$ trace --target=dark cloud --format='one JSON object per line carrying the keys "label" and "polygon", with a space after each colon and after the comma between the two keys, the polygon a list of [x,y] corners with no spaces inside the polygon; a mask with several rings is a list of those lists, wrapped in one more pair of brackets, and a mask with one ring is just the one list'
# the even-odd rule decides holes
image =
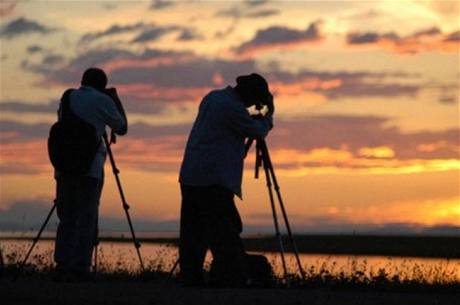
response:
{"label": "dark cloud", "polygon": [[455,95],[450,95],[452,96],[442,96],[439,98],[439,102],[443,104],[450,105],[454,105],[459,104],[459,97]]}
{"label": "dark cloud", "polygon": [[37,45],[32,45],[28,47],[27,48],[27,52],[30,54],[40,53],[44,51],[44,50],[41,46]]}
{"label": "dark cloud", "polygon": [[347,34],[346,40],[349,45],[377,45],[381,44],[383,48],[388,48],[395,52],[409,54],[416,54],[422,51],[430,51],[437,50],[454,52],[452,51],[458,51],[458,45],[455,47],[455,42],[459,40],[459,32],[454,32],[448,35],[444,33],[437,27],[432,27],[430,28],[420,30],[405,36],[401,36],[394,32],[381,33],[375,32],[352,32]]}
{"label": "dark cloud", "polygon": [[121,25],[117,24],[114,24],[106,29],[101,31],[87,33],[81,37],[81,43],[87,43],[106,37],[113,37],[111,36],[128,33],[138,34],[130,41],[138,43],[150,41],[154,41],[169,33],[179,33],[178,40],[192,40],[201,38],[201,36],[195,29],[176,25],[170,25],[162,26],[151,23],[137,22],[137,23]]}
{"label": "dark cloud", "polygon": [[[44,104],[35,104],[20,102],[12,101],[8,101],[10,102],[4,102],[0,103],[0,110],[3,111],[8,111],[21,113],[24,112],[49,113],[56,113],[58,106],[58,102],[56,101]],[[0,130],[2,130],[2,126],[0,126]]]}
{"label": "dark cloud", "polygon": [[166,34],[170,33],[178,29],[176,28],[178,27],[155,27],[157,28],[152,28],[144,31],[135,37],[132,41],[133,42],[141,43],[150,41],[154,41],[158,39],[162,36]]}
{"label": "dark cloud", "polygon": [[117,8],[117,5],[114,3],[103,3],[102,6],[104,9],[109,10],[113,10]]}
{"label": "dark cloud", "polygon": [[173,6],[175,4],[173,0],[152,0],[152,2],[150,6],[150,9],[159,10],[157,9],[162,9]]}
{"label": "dark cloud", "polygon": [[106,68],[112,63],[122,61],[128,61],[147,62],[151,60],[166,58],[171,59],[179,59],[185,56],[191,56],[191,53],[178,51],[167,51],[156,49],[146,49],[142,52],[136,53],[127,50],[119,49],[98,49],[94,50],[91,50],[78,55],[67,64],[65,66],[57,68],[51,67],[45,64],[34,64],[27,60],[22,65],[24,69],[43,75],[45,80],[60,84],[69,85],[79,82],[82,72],[89,67],[96,66]]}
{"label": "dark cloud", "polygon": [[247,6],[253,7],[257,6],[261,6],[268,3],[268,0],[249,0],[245,1],[245,3]]}
{"label": "dark cloud", "polygon": [[42,25],[35,21],[27,19],[23,17],[20,17],[8,23],[1,29],[0,33],[0,37],[5,37],[9,39],[21,35],[35,33],[46,34],[55,31],[55,29]]}
{"label": "dark cloud", "polygon": [[396,33],[392,32],[384,33],[386,34],[381,34],[373,32],[368,32],[366,33],[351,33],[347,35],[347,42],[350,44],[364,44],[375,43],[383,39],[388,39],[394,41],[398,40],[400,38],[399,37]]}
{"label": "dark cloud", "polygon": [[81,41],[83,43],[92,41],[101,38],[129,32],[145,29],[148,25],[142,22],[137,22],[139,23],[125,25],[121,25],[115,24],[111,26],[105,30],[97,32],[91,32],[86,34],[82,36]]}
{"label": "dark cloud", "polygon": [[[259,70],[254,59],[212,59],[198,56],[189,52],[166,51],[155,49],[147,49],[143,52],[137,53],[120,49],[107,49],[105,50],[94,50],[78,55],[69,61],[63,62],[57,59],[56,66],[51,66],[49,62],[33,63],[29,60],[24,62],[23,68],[41,74],[44,78],[44,82],[55,84],[72,86],[79,82],[82,71],[91,66],[98,66],[107,70],[109,75],[109,82],[113,85],[130,86],[134,89],[124,93],[134,100],[143,101],[145,110],[158,111],[159,107],[144,102],[158,100],[165,101],[183,101],[198,100],[205,90],[234,83],[234,79],[239,75],[250,73]],[[265,72],[260,71],[273,86],[275,93],[283,93],[283,88],[294,85],[299,85],[301,92],[317,92],[333,100],[339,100],[344,97],[385,97],[406,96],[415,97],[427,84],[422,82],[419,75],[396,72],[347,72],[341,71],[329,72],[310,70],[301,70],[297,72],[288,72],[275,65]],[[309,86],[308,82],[317,85]],[[305,82],[308,86],[302,87]]]}
{"label": "dark cloud", "polygon": [[[0,230],[6,231],[17,230],[37,230],[43,223],[53,204],[52,199],[48,202],[40,199],[34,200],[22,200],[14,202],[5,210],[0,210]],[[58,220],[55,213],[54,213],[49,222],[47,229],[56,229]]]}
{"label": "dark cloud", "polygon": [[236,19],[245,18],[262,18],[277,15],[281,12],[277,9],[251,8],[245,8],[238,6],[233,6],[216,12],[215,16],[220,17],[227,17]]}
{"label": "dark cloud", "polygon": [[114,70],[110,76],[118,83],[123,84],[137,83],[135,84],[155,84],[161,87],[194,88],[207,87],[211,87],[215,85],[214,80],[215,75],[220,74],[225,84],[230,82],[233,83],[235,77],[242,74],[246,74],[256,70],[255,62],[250,60],[242,61],[233,61],[213,59],[196,58],[182,63],[159,65],[152,68],[148,67],[130,68],[130,67]]}
{"label": "dark cloud", "polygon": [[454,32],[453,32],[448,35],[447,36],[444,40],[445,41],[459,42],[460,40],[460,31],[456,31]]}
{"label": "dark cloud", "polygon": [[[337,150],[341,149],[345,145],[352,153],[357,154],[362,147],[376,147],[387,146],[394,150],[396,158],[400,160],[411,159],[430,159],[457,158],[460,145],[460,128],[454,128],[442,131],[431,132],[425,131],[405,133],[396,127],[388,127],[389,118],[378,116],[323,115],[321,116],[314,116],[302,119],[286,121],[277,121],[277,128],[270,134],[270,143],[272,148],[290,148],[305,152],[317,148],[327,148]],[[432,145],[436,143],[444,143],[444,145],[421,151],[417,148],[424,145]],[[312,164],[305,164],[311,167]]]}
{"label": "dark cloud", "polygon": [[214,14],[218,17],[227,17],[238,18],[242,17],[243,13],[242,10],[235,6],[231,7],[228,8],[216,12],[218,13]]}
{"label": "dark cloud", "polygon": [[180,34],[177,39],[179,41],[186,41],[202,39],[203,37],[199,33],[192,29],[185,28],[181,30]]}
{"label": "dark cloud", "polygon": [[178,40],[185,41],[197,39],[201,38],[201,35],[194,29],[175,25],[167,26],[160,26],[150,25],[134,38],[131,42],[138,43],[143,43],[151,41],[155,41],[167,34],[174,33],[179,33]]}
{"label": "dark cloud", "polygon": [[236,27],[238,23],[238,19],[234,19],[230,25],[222,30],[217,31],[214,36],[218,39],[222,39],[226,37],[235,31]]}
{"label": "dark cloud", "polygon": [[[319,86],[314,88],[306,89],[306,91],[312,91],[317,92],[331,99],[336,100],[345,97],[364,97],[375,96],[384,97],[407,96],[415,96],[422,89],[424,84],[416,81],[409,84],[403,84],[408,79],[417,79],[420,75],[395,72],[388,72],[384,73],[372,72],[345,72],[343,71],[329,72],[306,70],[302,70],[296,73],[276,70],[267,74],[269,81],[278,83],[282,85],[286,85],[298,83],[300,84],[305,81],[317,80],[323,83],[334,82],[338,83],[334,86],[327,87]],[[385,80],[388,78],[392,78],[391,82]]]}
{"label": "dark cloud", "polygon": [[430,27],[432,28],[423,29],[406,36],[400,36],[394,32],[381,33],[373,32],[352,32],[347,35],[347,42],[350,44],[365,44],[376,43],[385,40],[391,41],[396,43],[400,43],[409,42],[410,39],[416,39],[421,38],[424,36],[434,36],[441,35],[442,31],[437,27]]}
{"label": "dark cloud", "polygon": [[[0,143],[4,144],[9,143],[22,142],[37,139],[47,139],[51,125],[45,123],[29,124],[25,124],[13,121],[5,120],[0,120],[0,133],[4,135],[9,134],[14,134],[14,136],[6,137],[0,137]],[[57,109],[55,109],[54,112],[55,114]],[[19,110],[18,114],[21,112]]]}
{"label": "dark cloud", "polygon": [[[51,124],[47,123],[25,124],[20,122],[8,120],[0,120],[0,134],[10,134],[14,133],[14,136],[4,138],[0,137],[0,142],[4,144],[11,143],[26,142],[31,140],[46,139],[48,136]],[[190,130],[190,124],[186,123],[174,125],[151,125],[143,123],[134,123],[129,126],[129,138],[133,139],[156,140],[157,138],[161,138],[169,136],[185,136]],[[49,113],[56,113],[57,105],[56,108],[50,109]],[[13,108],[20,113],[23,108]],[[38,110],[44,112],[45,108],[38,108]],[[31,110],[34,108],[31,107],[26,110]]]}
{"label": "dark cloud", "polygon": [[260,18],[272,16],[277,15],[281,12],[280,11],[275,9],[264,9],[259,11],[251,12],[247,13],[245,16],[249,18]]}
{"label": "dark cloud", "polygon": [[432,27],[430,28],[421,30],[414,33],[411,36],[416,38],[424,36],[432,36],[442,34],[441,30],[437,27]]}
{"label": "dark cloud", "polygon": [[49,54],[44,57],[42,61],[42,64],[47,65],[54,65],[58,64],[63,63],[65,59],[64,56],[52,54]]}
{"label": "dark cloud", "polygon": [[[25,231],[38,230],[44,222],[53,204],[53,200],[46,201],[42,199],[25,199],[9,203],[9,208],[0,211],[0,231]],[[178,230],[178,220],[163,221],[158,219],[144,219],[139,216],[134,220],[136,229],[140,231],[155,231],[162,230],[162,232]],[[120,207],[120,217],[109,217],[102,215],[99,216],[99,226],[100,230],[115,231],[123,231],[126,229],[127,221],[122,214],[122,210]],[[57,230],[58,220],[56,212],[54,212],[45,231],[53,231]]]}
{"label": "dark cloud", "polygon": [[319,22],[312,22],[306,30],[301,30],[293,29],[282,26],[274,26],[264,29],[258,30],[254,37],[250,40],[241,44],[241,45],[236,48],[237,53],[244,53],[250,51],[255,51],[259,49],[283,46],[307,42],[313,42],[321,40],[321,35],[319,29]]}

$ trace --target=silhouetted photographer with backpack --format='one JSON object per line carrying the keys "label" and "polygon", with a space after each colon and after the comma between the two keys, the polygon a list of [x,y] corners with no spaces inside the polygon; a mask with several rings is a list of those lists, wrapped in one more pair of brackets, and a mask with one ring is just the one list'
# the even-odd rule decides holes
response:
{"label": "silhouetted photographer with backpack", "polygon": [[[248,261],[240,235],[242,231],[242,223],[234,201],[234,195],[242,197],[241,187],[245,152],[245,138],[263,139],[273,126],[272,117],[274,110],[273,99],[266,81],[261,75],[254,74],[239,76],[236,80],[237,86],[212,91],[205,96],[200,104],[198,114],[189,136],[180,172],[180,179],[182,199],[180,229],[179,260],[181,281],[186,286],[204,286],[203,267],[206,251],[210,249],[213,256],[210,285],[216,287],[245,287],[250,278]],[[260,106],[265,105],[266,115],[252,116],[247,108],[255,105]]]}
{"label": "silhouetted photographer with backpack", "polygon": [[104,71],[98,68],[89,68],[83,73],[80,89],[69,89],[63,94],[58,112],[58,122],[52,126],[48,143],[50,159],[55,169],[56,187],[56,203],[59,222],[56,237],[54,258],[57,265],[56,279],[65,281],[83,279],[87,278],[90,270],[91,260],[96,234],[99,201],[103,185],[104,175],[103,169],[106,156],[106,149],[102,139],[108,125],[115,134],[122,135],[127,134],[127,119],[122,105],[115,88],[106,88],[107,82],[107,77]]}

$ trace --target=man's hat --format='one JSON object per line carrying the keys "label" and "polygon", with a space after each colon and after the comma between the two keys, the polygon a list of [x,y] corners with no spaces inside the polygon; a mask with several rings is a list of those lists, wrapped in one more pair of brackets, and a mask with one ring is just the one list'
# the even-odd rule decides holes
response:
{"label": "man's hat", "polygon": [[263,103],[267,103],[267,102],[271,95],[267,81],[263,77],[258,74],[252,73],[253,74],[239,76],[236,78],[236,82],[242,95],[249,98],[254,99],[259,102]]}

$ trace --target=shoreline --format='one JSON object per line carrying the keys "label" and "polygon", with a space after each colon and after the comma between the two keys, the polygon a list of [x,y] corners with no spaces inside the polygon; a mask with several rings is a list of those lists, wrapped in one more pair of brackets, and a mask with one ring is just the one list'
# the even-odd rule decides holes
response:
{"label": "shoreline", "polygon": [[[294,235],[299,253],[304,254],[358,255],[407,257],[435,258],[460,259],[460,237],[442,236],[393,236],[371,235]],[[270,252],[278,252],[278,244],[274,236],[263,235],[262,237],[256,236],[242,237],[247,251]],[[178,245],[178,237],[138,237],[139,242],[144,243],[169,244],[174,246]],[[132,241],[127,234],[126,237],[102,236],[99,240],[103,242],[122,243],[128,243]],[[18,236],[0,237],[0,241],[33,241],[34,238],[29,236],[22,237]],[[292,252],[288,242],[287,236],[283,236],[283,240],[287,246],[286,252]],[[54,237],[47,236],[40,238],[40,240],[53,241]]]}

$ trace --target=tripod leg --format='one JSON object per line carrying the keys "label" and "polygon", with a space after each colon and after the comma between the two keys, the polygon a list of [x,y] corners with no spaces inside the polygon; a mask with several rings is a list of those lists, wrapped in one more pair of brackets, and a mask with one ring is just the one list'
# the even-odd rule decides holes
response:
{"label": "tripod leg", "polygon": [[289,279],[288,274],[287,267],[284,254],[284,247],[281,234],[279,229],[279,225],[277,216],[276,207],[275,207],[273,194],[271,181],[268,168],[264,158],[262,158],[266,179],[269,195],[272,212],[273,219],[275,228],[276,236],[278,240],[280,253],[281,257],[284,274],[285,282],[286,280],[286,284],[289,288]]}
{"label": "tripod leg", "polygon": [[118,187],[122,202],[122,204],[129,226],[132,237],[133,242],[135,247],[142,271],[144,271],[144,266],[140,251],[141,244],[137,241],[134,230],[132,222],[130,216],[129,211],[128,211],[130,207],[126,201],[122,187],[120,179],[118,175],[120,171],[116,166],[112,151],[106,133],[103,137],[106,146],[110,161],[115,178],[117,186]]}
{"label": "tripod leg", "polygon": [[97,273],[98,269],[98,249],[99,243],[98,232],[99,234],[98,225],[98,216],[96,219],[96,226],[94,240],[94,261],[93,272],[96,273]]}
{"label": "tripod leg", "polygon": [[267,161],[267,165],[270,174],[272,178],[274,187],[281,210],[286,227],[289,239],[294,252],[297,264],[303,280],[305,281],[306,277],[305,278],[305,273],[301,264],[299,253],[295,240],[293,236],[287,214],[281,194],[279,185],[276,178],[271,160],[269,155],[268,148],[264,140],[261,144],[261,148],[263,151],[264,157],[264,161]]}
{"label": "tripod leg", "polygon": [[21,272],[34,248],[36,244],[39,240],[43,231],[47,225],[53,213],[56,208],[57,202],[58,201],[54,200],[54,203],[46,218],[39,231],[37,235],[34,239],[32,244],[27,253],[25,257],[21,263],[19,267],[19,271],[18,274]]}
{"label": "tripod leg", "polygon": [[179,264],[180,260],[179,257],[175,262],[169,273],[168,278],[169,281],[172,278],[173,274],[177,268]]}

